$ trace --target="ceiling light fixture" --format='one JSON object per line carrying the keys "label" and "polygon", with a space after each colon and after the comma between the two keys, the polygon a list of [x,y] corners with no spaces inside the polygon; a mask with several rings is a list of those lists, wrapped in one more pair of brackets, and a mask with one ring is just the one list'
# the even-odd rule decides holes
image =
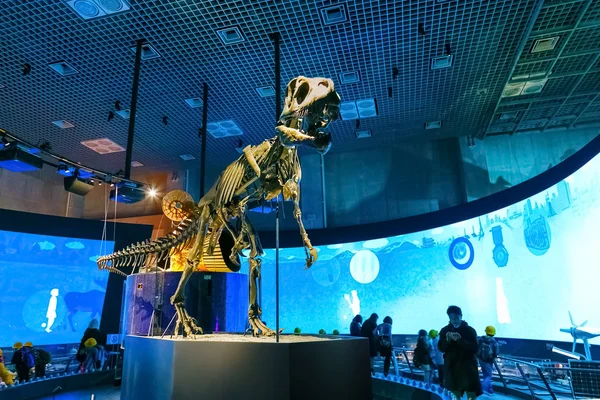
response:
{"label": "ceiling light fixture", "polygon": [[246,40],[241,30],[238,26],[233,26],[229,27],[223,28],[216,31],[221,41],[226,45],[230,45],[240,43]]}
{"label": "ceiling light fixture", "polygon": [[184,155],[179,155],[180,158],[185,161],[188,161],[196,159],[192,154],[182,154]]}
{"label": "ceiling light fixture", "polygon": [[227,120],[225,121],[213,122],[207,124],[207,131],[215,138],[219,138],[235,136],[243,135],[243,132],[235,122],[231,120]]}
{"label": "ceiling light fixture", "polygon": [[90,140],[79,142],[86,147],[100,154],[107,154],[120,152],[125,151],[125,149],[111,140],[107,138],[102,138],[98,139]]}
{"label": "ceiling light fixture", "polygon": [[[147,60],[155,59],[161,57],[159,53],[151,44],[147,43],[143,43],[142,46],[142,50],[141,59],[146,61]],[[132,46],[131,49],[134,54],[137,50],[137,46]]]}
{"label": "ceiling light fixture", "polygon": [[60,75],[62,76],[66,76],[78,74],[78,71],[73,67],[65,61],[60,61],[58,62],[49,64],[50,69],[51,68]]}
{"label": "ceiling light fixture", "polygon": [[65,2],[84,20],[90,20],[108,15],[112,15],[124,12],[131,9],[129,2],[125,0],[69,0]]}
{"label": "ceiling light fixture", "polygon": [[320,16],[323,24],[326,25],[331,25],[343,23],[349,21],[347,8],[345,3],[344,3],[323,7],[319,9]]}
{"label": "ceiling light fixture", "polygon": [[202,107],[203,103],[203,100],[200,98],[189,98],[191,99],[186,99],[184,100],[189,107],[194,108],[198,108]]}
{"label": "ceiling light fixture", "polygon": [[358,139],[368,138],[372,136],[371,130],[357,130],[356,132],[355,130],[355,134]]}
{"label": "ceiling light fixture", "polygon": [[438,129],[442,127],[442,121],[430,121],[425,123],[425,129],[428,130],[434,129]]}
{"label": "ceiling light fixture", "polygon": [[561,36],[556,36],[554,37],[544,38],[535,40],[532,47],[530,51],[531,53],[535,53],[549,51],[553,50],[558,42]]}
{"label": "ceiling light fixture", "polygon": [[71,128],[75,127],[75,125],[68,121],[64,120],[58,120],[56,121],[52,121],[52,125],[53,124],[58,127],[64,129]]}
{"label": "ceiling light fixture", "polygon": [[360,79],[361,80],[359,71],[352,71],[348,72],[344,72],[339,74],[339,79],[341,84],[350,84],[360,82]]}
{"label": "ceiling light fixture", "polygon": [[432,70],[449,68],[452,67],[453,63],[453,55],[443,55],[445,56],[441,56],[433,57],[431,60],[431,68]]}

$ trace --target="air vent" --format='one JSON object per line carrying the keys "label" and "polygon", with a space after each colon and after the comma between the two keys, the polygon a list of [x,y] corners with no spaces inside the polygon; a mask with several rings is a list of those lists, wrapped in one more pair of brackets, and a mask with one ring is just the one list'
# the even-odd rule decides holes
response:
{"label": "air vent", "polygon": [[129,2],[124,0],[70,0],[66,2],[79,16],[85,20],[89,20],[109,15],[120,13],[131,9]]}
{"label": "air vent", "polygon": [[[149,43],[145,43],[143,44],[142,45],[142,50],[141,59],[144,60],[149,60],[159,58],[161,57],[157,50],[150,44]],[[136,46],[135,46],[130,49],[135,53],[133,54],[135,54],[137,50]]]}
{"label": "air vent", "polygon": [[510,83],[506,85],[502,94],[502,97],[510,97],[519,96],[521,93],[525,85],[525,81],[520,83]]}
{"label": "air vent", "polygon": [[346,102],[342,102],[339,107],[341,119],[344,120],[351,120],[358,119],[359,117],[358,111],[357,109],[356,102],[354,101],[348,101]]}
{"label": "air vent", "polygon": [[342,84],[350,84],[360,82],[360,74],[357,70],[352,72],[346,72],[339,74],[339,79]]}
{"label": "air vent", "polygon": [[229,45],[244,42],[245,38],[241,30],[238,26],[229,27],[217,30],[217,33],[222,42],[226,45]]}
{"label": "air vent", "polygon": [[243,131],[239,128],[235,122],[231,120],[225,120],[227,121],[213,122],[207,124],[207,130],[213,137],[218,138],[228,137],[235,136],[243,135]]}
{"label": "air vent", "polygon": [[546,79],[542,80],[534,81],[529,81],[525,83],[525,85],[521,94],[523,95],[536,94],[541,93],[547,81]]}
{"label": "air vent", "polygon": [[517,119],[519,115],[519,111],[512,111],[514,112],[509,112],[501,113],[498,119],[498,121],[506,122],[508,121],[512,121]]}
{"label": "air vent", "polygon": [[97,139],[85,141],[81,142],[81,144],[96,152],[100,154],[107,154],[120,152],[125,151],[125,149],[111,140],[107,138],[100,138],[102,139]]}
{"label": "air vent", "polygon": [[0,84],[0,89],[4,89],[6,86],[2,84]]}
{"label": "air vent", "polygon": [[378,114],[376,102],[374,98],[365,99],[356,101],[359,117],[362,119],[377,116]]}
{"label": "air vent", "polygon": [[550,51],[554,49],[560,38],[560,36],[555,36],[557,37],[552,37],[548,38],[540,39],[535,40],[530,53],[534,53]]}
{"label": "air vent", "polygon": [[425,129],[428,130],[434,129],[438,129],[442,127],[442,121],[430,121],[425,123]]}
{"label": "air vent", "polygon": [[128,120],[130,117],[130,109],[126,109],[122,110],[116,111],[116,114],[120,116],[122,118],[126,120]]}
{"label": "air vent", "polygon": [[131,163],[131,167],[135,167],[134,168],[138,167],[142,167],[145,165],[138,161],[132,161]]}
{"label": "air vent", "polygon": [[188,105],[189,107],[193,108],[197,108],[202,107],[203,103],[203,100],[200,98],[192,98],[190,99],[185,99],[185,101]]}
{"label": "air vent", "polygon": [[345,2],[340,4],[324,7],[319,10],[322,21],[324,25],[331,25],[343,23],[348,21],[348,15],[347,8]]}
{"label": "air vent", "polygon": [[62,76],[66,76],[78,74],[78,71],[73,67],[71,65],[64,61],[60,61],[55,63],[49,64],[49,67]]}
{"label": "air vent", "polygon": [[355,133],[355,134],[358,139],[367,138],[371,137],[372,135],[371,130],[357,130]]}
{"label": "air vent", "polygon": [[195,160],[197,158],[190,154],[185,154],[183,155],[179,155],[180,158],[185,161]]}
{"label": "air vent", "polygon": [[443,56],[433,57],[431,60],[431,68],[432,70],[449,68],[452,67],[453,63],[453,55],[447,55]]}
{"label": "air vent", "polygon": [[52,124],[56,125],[58,127],[64,129],[71,128],[75,127],[73,126],[75,125],[65,120],[58,120],[56,121],[52,121]]}
{"label": "air vent", "polygon": [[273,86],[267,86],[263,87],[255,88],[260,97],[265,98],[272,97],[276,95],[275,90]]}

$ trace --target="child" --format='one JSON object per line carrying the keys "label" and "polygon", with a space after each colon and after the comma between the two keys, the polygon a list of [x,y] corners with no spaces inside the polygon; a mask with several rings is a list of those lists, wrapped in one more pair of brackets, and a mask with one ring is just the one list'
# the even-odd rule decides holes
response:
{"label": "child", "polygon": [[417,345],[414,352],[413,362],[416,368],[422,369],[424,373],[424,382],[430,384],[431,384],[432,380],[432,371],[433,361],[430,354],[431,343],[429,341],[428,336],[428,332],[424,330],[419,330]]}
{"label": "child", "polygon": [[29,381],[30,377],[30,369],[34,367],[35,363],[34,355],[29,347],[24,347],[21,342],[16,342],[13,346],[14,351],[11,361],[15,366],[15,367],[19,381],[24,382]]}
{"label": "child", "polygon": [[438,346],[439,340],[439,335],[437,330],[433,329],[429,331],[429,337],[431,341],[430,355],[434,363],[437,368],[438,374],[438,378],[440,386],[443,387],[443,378],[444,362],[443,353],[439,350]]}
{"label": "child", "polygon": [[479,348],[477,355],[482,372],[483,377],[482,384],[482,388],[485,393],[493,394],[492,381],[493,366],[494,360],[498,355],[498,344],[494,337],[496,333],[496,329],[492,326],[487,326],[485,330],[486,335],[481,337],[478,342]]}

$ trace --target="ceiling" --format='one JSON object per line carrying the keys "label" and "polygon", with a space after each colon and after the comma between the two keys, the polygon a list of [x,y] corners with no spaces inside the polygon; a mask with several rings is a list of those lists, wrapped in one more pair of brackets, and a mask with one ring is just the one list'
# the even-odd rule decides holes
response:
{"label": "ceiling", "polygon": [[[238,141],[257,143],[273,134],[275,97],[261,98],[255,88],[274,85],[273,46],[268,34],[280,31],[282,85],[297,75],[331,77],[343,101],[376,98],[378,116],[360,120],[360,130],[371,130],[372,138],[356,139],[357,120],[335,122],[331,128],[334,139],[333,152],[396,145],[410,139],[428,140],[467,135],[485,136],[600,122],[600,2],[592,0],[553,1],[513,0],[294,1],[267,1],[131,0],[129,11],[84,21],[68,4],[91,0],[3,0],[0,12],[0,96],[0,127],[30,142],[50,141],[53,151],[74,161],[111,172],[124,168],[125,152],[100,155],[80,143],[105,137],[126,148],[128,121],[118,116],[109,122],[107,116],[118,99],[125,109],[130,106],[136,39],[144,38],[160,53],[160,58],[142,61],[133,158],[144,165],[140,170],[172,170],[198,167],[201,149],[198,134],[203,108],[190,108],[183,100],[202,97],[202,82],[209,84],[208,122],[233,120],[245,135],[222,138],[208,136],[207,164],[218,168],[236,158]],[[541,93],[502,97],[506,85],[546,80]],[[323,7],[344,5],[347,22],[325,25],[321,16]],[[237,26],[246,40],[225,46],[216,30]],[[554,49],[531,54],[535,39],[559,36]],[[431,58],[444,56],[448,49],[454,60],[450,68],[431,70]],[[47,65],[64,60],[79,73],[62,77]],[[339,73],[359,72],[360,82],[342,85]],[[64,119],[75,126],[63,130],[50,122]],[[425,130],[425,122],[443,121],[440,129]],[[178,156],[191,153],[197,160],[185,161]],[[31,64],[31,72],[23,76],[22,65]],[[121,0],[94,0],[111,6]],[[168,126],[162,123],[163,116],[168,116]],[[421,23],[426,35],[419,33]]]}

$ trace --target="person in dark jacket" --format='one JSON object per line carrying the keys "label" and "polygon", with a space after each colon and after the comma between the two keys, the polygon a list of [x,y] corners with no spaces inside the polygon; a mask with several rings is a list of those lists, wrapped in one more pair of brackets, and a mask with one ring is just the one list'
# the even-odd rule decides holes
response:
{"label": "person in dark jacket", "polygon": [[378,347],[375,338],[374,332],[377,327],[378,315],[374,312],[363,324],[361,328],[361,336],[369,339],[370,358],[371,372],[374,372],[374,357],[377,356],[378,351]]}
{"label": "person in dark jacket", "polygon": [[361,330],[363,319],[363,317],[359,314],[353,318],[353,319],[350,325],[350,335],[353,336],[357,337],[361,336]]}
{"label": "person in dark jacket", "polygon": [[19,381],[26,382],[30,380],[30,369],[34,367],[34,358],[31,352],[29,347],[24,347],[21,342],[16,342],[13,346],[14,352],[12,357],[11,362],[15,367]]}
{"label": "person in dark jacket", "polygon": [[444,382],[445,388],[454,393],[460,399],[466,391],[469,400],[472,400],[483,393],[479,378],[478,365],[476,356],[478,351],[478,338],[475,330],[462,320],[462,312],[460,308],[456,306],[450,306],[447,310],[447,314],[451,322],[440,331],[438,347],[444,354]]}
{"label": "person in dark jacket", "polygon": [[[102,333],[99,329],[99,323],[97,319],[93,319],[90,323],[83,336],[80,343],[76,358],[80,363],[84,362],[86,358],[85,352],[81,352],[85,348],[85,344],[88,339],[93,338],[96,342],[100,349],[104,349],[106,345],[106,335]],[[98,364],[98,369],[100,366]]]}

